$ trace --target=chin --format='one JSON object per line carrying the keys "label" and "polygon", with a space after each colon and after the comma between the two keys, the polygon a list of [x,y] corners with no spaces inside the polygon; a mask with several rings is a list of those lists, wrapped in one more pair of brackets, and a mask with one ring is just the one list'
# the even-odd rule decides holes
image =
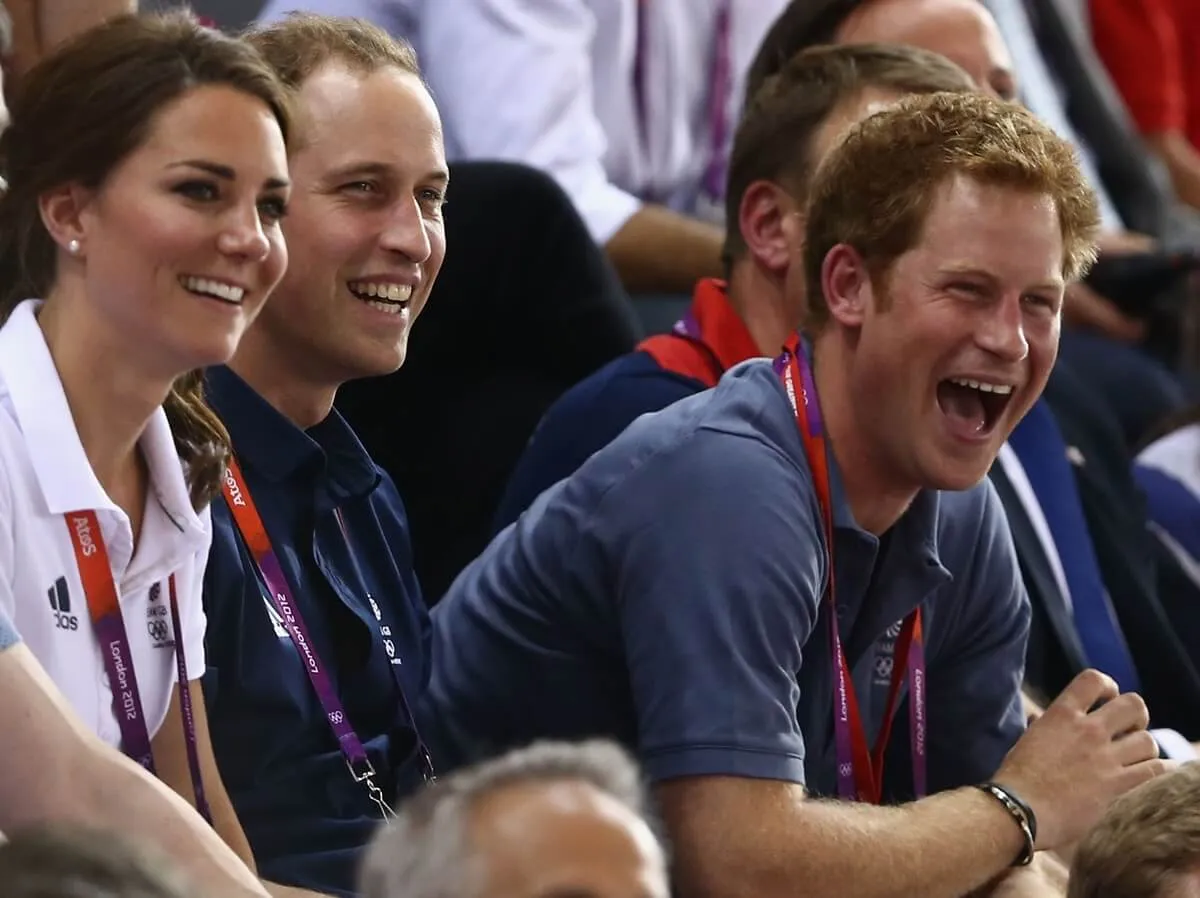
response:
{"label": "chin", "polygon": [[227,364],[233,358],[238,346],[237,336],[231,335],[224,336],[203,341],[191,341],[190,345],[183,346],[178,354],[182,374],[193,370]]}
{"label": "chin", "polygon": [[967,459],[942,456],[924,468],[922,481],[926,488],[954,492],[970,490],[985,479],[995,459],[995,453],[983,459]]}

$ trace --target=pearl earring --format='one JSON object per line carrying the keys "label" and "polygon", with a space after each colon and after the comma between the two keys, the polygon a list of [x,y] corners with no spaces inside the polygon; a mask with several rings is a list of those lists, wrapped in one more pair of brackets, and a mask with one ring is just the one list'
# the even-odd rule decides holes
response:
{"label": "pearl earring", "polygon": [[75,239],[71,239],[68,243],[67,248],[69,253],[73,255],[77,255],[81,249],[79,240]]}

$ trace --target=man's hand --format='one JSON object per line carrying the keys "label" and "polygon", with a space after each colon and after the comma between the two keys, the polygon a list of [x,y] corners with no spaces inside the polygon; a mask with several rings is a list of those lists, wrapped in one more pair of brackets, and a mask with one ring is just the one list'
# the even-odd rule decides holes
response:
{"label": "man's hand", "polygon": [[1085,671],[1076,677],[1010,751],[995,779],[1000,784],[1010,787],[1033,808],[1038,823],[1037,848],[1052,849],[1074,842],[1097,822],[1113,799],[1171,768],[1170,763],[1159,759],[1158,745],[1148,731],[1148,711],[1141,697],[1132,693],[1121,695],[1113,679],[1095,670]]}
{"label": "man's hand", "polygon": [[1137,343],[1146,336],[1146,324],[1126,315],[1111,301],[1097,293],[1084,283],[1076,282],[1067,286],[1064,299],[1063,314],[1064,320],[1069,324],[1098,332],[1116,340],[1127,343]]}

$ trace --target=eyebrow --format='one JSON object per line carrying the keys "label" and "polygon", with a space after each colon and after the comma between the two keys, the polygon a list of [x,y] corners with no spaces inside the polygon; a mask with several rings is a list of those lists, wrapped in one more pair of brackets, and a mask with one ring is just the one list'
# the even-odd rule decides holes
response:
{"label": "eyebrow", "polygon": [[[235,170],[229,166],[204,160],[192,159],[169,164],[168,168],[189,167],[204,171],[220,179],[232,182],[236,181],[237,177]],[[288,187],[290,183],[287,179],[272,177],[265,180],[265,187],[269,189],[282,189]]]}
{"label": "eyebrow", "polygon": [[[993,286],[998,282],[997,278],[985,270],[968,266],[950,265],[940,268],[939,272],[942,276],[953,277],[959,276],[984,280]],[[1028,291],[1047,290],[1061,290],[1065,288],[1065,281],[1059,280],[1030,285],[1024,289]]]}
{"label": "eyebrow", "polygon": [[[379,162],[366,162],[364,163],[352,163],[333,170],[328,174],[327,179],[333,181],[365,176],[387,177],[394,172],[394,166]],[[445,169],[436,169],[426,175],[425,179],[434,181],[440,184],[447,184],[449,180],[449,172]]]}

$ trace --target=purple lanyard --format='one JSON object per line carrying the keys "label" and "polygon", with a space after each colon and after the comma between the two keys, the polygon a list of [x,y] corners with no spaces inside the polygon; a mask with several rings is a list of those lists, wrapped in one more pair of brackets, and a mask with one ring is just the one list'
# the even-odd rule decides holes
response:
{"label": "purple lanyard", "polygon": [[[720,0],[714,25],[714,49],[708,98],[708,119],[710,127],[709,157],[702,183],[707,196],[715,199],[724,196],[727,163],[725,149],[729,126],[728,117],[728,105],[732,88],[732,0]],[[649,156],[649,115],[646,82],[646,67],[649,0],[635,0],[637,7],[636,40],[634,67],[634,90],[640,136],[645,154]]]}
{"label": "purple lanyard", "polygon": [[[892,651],[893,666],[887,702],[874,750],[868,746],[851,673],[839,632],[836,610],[834,558],[834,536],[830,468],[818,398],[810,364],[797,337],[793,337],[783,355],[774,363],[797,419],[822,513],[829,571],[824,599],[828,603],[834,674],[834,719],[838,788],[840,798],[878,804],[882,801],[884,759],[905,675],[909,682],[909,715],[914,795],[920,799],[927,791],[925,663],[921,609],[917,608],[903,621]],[[797,397],[797,385],[802,397]]]}
{"label": "purple lanyard", "polygon": [[[223,486],[224,496],[244,541],[250,550],[274,607],[287,633],[301,657],[308,676],[354,780],[362,784],[385,818],[395,816],[375,780],[375,771],[364,747],[352,726],[323,663],[317,654],[301,613],[295,602],[280,563],[236,461],[231,460]],[[395,658],[390,629],[382,625],[382,615],[373,598],[368,593],[367,598],[379,622],[392,669],[402,705],[412,727],[424,780],[431,783],[435,777],[429,752],[417,729],[417,723],[408,702],[398,668],[400,659]],[[336,513],[357,576],[362,582],[362,574],[341,515]]]}
{"label": "purple lanyard", "polygon": [[[156,774],[151,742],[118,592],[97,516],[91,511],[80,511],[64,515],[71,538],[89,611],[113,694],[113,710],[121,733],[122,751],[152,774]],[[176,587],[176,576],[171,574],[168,581],[170,613],[172,621],[178,690],[188,763],[197,810],[211,826],[212,818],[204,790],[197,743],[194,711],[191,698]]]}

